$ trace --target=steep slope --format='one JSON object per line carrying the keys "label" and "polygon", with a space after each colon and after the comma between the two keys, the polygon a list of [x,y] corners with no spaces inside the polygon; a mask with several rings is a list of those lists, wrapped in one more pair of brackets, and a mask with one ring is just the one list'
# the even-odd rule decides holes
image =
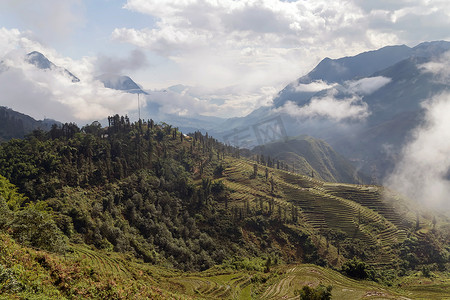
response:
{"label": "steep slope", "polygon": [[[443,251],[449,233],[446,227],[449,221],[448,216],[437,213],[430,213],[393,192],[382,187],[376,186],[328,183],[311,177],[257,165],[257,173],[254,177],[254,164],[250,161],[236,163],[230,161],[230,165],[225,171],[224,184],[232,190],[228,205],[240,207],[244,210],[243,214],[266,214],[288,224],[288,228],[304,228],[313,234],[312,238],[322,258],[332,265],[340,265],[342,257],[358,257],[369,263],[381,268],[392,266],[395,261],[411,266],[417,263],[418,256],[424,262],[436,259],[444,266],[448,249]],[[261,236],[255,232],[261,239],[261,246],[274,245],[270,237]],[[433,218],[437,218],[441,233],[433,232]],[[281,246],[288,242],[280,242]],[[334,248],[329,248],[331,244]]]}
{"label": "steep slope", "polygon": [[290,138],[282,141],[269,143],[262,146],[258,146],[253,149],[253,152],[264,155],[268,159],[267,157],[285,162],[296,172],[306,175],[314,174],[314,176],[320,179],[331,182],[336,182],[357,183],[368,182],[369,178],[364,177],[358,173],[348,160],[334,151],[326,142],[307,136],[298,136],[300,137]]}
{"label": "steep slope", "polygon": [[366,122],[353,136],[336,135],[328,140],[336,150],[355,161],[359,161],[364,171],[369,173],[373,167],[377,169],[377,177],[381,179],[392,170],[395,165],[396,159],[400,156],[402,147],[410,139],[412,130],[420,125],[423,121],[424,112],[421,104],[433,96],[449,89],[448,83],[435,79],[434,75],[423,71],[421,66],[430,61],[429,58],[419,57],[413,57],[400,62],[391,67],[374,74],[374,76],[383,76],[392,80],[382,88],[369,95],[365,96],[362,100],[369,105],[371,113]]}
{"label": "steep slope", "polygon": [[431,72],[426,71],[423,66],[431,62],[439,62],[440,56],[450,50],[450,42],[439,41],[420,44],[412,48],[401,46],[388,47],[354,56],[334,60],[325,58],[313,71],[288,85],[275,97],[273,106],[260,108],[243,118],[229,120],[220,127],[228,129],[223,136],[231,135],[234,130],[242,130],[276,116],[282,119],[283,126],[289,136],[296,136],[301,133],[325,140],[339,153],[345,156],[360,170],[380,182],[394,168],[396,160],[401,153],[401,149],[410,138],[411,131],[422,124],[424,113],[422,104],[433,96],[450,90],[449,82],[441,79]]}
{"label": "steep slope", "polygon": [[373,74],[391,67],[406,59],[417,57],[425,59],[430,59],[438,56],[450,49],[450,42],[440,41],[435,42],[425,42],[411,48],[404,45],[400,46],[388,46],[377,50],[362,53],[355,56],[336,59],[325,58],[310,72],[306,75],[301,77],[284,88],[274,99],[274,106],[279,107],[283,105],[288,101],[293,101],[302,106],[309,99],[317,92],[298,91],[296,88],[299,84],[308,84],[317,81],[321,81],[328,84],[336,83],[342,84],[349,80],[354,80],[360,78],[377,76]]}
{"label": "steep slope", "polygon": [[38,68],[44,70],[52,70],[60,72],[70,79],[73,83],[79,82],[81,80],[71,73],[71,72],[64,68],[57,66],[52,62],[45,57],[42,53],[35,51],[28,53],[26,59],[30,64],[32,64]]}
{"label": "steep slope", "polygon": [[53,124],[59,124],[59,122],[53,120],[47,119],[38,121],[29,116],[15,111],[6,107],[0,106],[0,142],[9,140],[13,138],[23,138],[27,134],[31,132],[36,129],[41,129],[45,131],[49,131]]}

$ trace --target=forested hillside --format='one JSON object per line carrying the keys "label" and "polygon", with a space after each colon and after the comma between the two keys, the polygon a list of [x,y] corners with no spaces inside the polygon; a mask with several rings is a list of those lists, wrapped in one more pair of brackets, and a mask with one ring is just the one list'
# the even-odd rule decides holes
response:
{"label": "forested hillside", "polygon": [[[156,124],[151,120],[131,123],[128,118],[116,115],[108,118],[109,126],[105,129],[95,122],[80,129],[74,124],[55,125],[47,132],[36,130],[22,140],[14,139],[0,146],[1,202],[2,218],[0,224],[4,245],[1,263],[3,270],[18,282],[17,292],[11,287],[7,293],[30,292],[35,282],[24,277],[24,272],[9,273],[17,264],[41,274],[52,272],[46,283],[55,288],[54,295],[100,297],[97,293],[124,298],[134,293],[117,296],[128,284],[129,278],[139,278],[134,287],[146,286],[146,297],[154,298],[158,287],[163,287],[159,297],[170,297],[171,293],[209,298],[219,297],[276,298],[282,293],[294,296],[294,289],[275,288],[278,281],[304,272],[300,269],[284,267],[286,263],[310,263],[335,269],[350,277],[369,280],[390,285],[401,277],[421,270],[440,274],[449,268],[449,223],[446,216],[409,206],[407,200],[381,187],[331,183],[284,170],[278,165],[241,159],[239,150],[220,143],[212,137],[197,132],[187,136],[165,123]],[[7,255],[15,248],[30,251],[23,247],[35,248],[25,260],[8,262]],[[349,283],[343,279],[336,279],[335,285],[348,287]],[[116,277],[116,290],[105,283]],[[90,280],[97,282],[96,288],[87,291]],[[174,270],[189,271],[206,271],[202,273],[178,273]],[[172,278],[175,286],[166,284],[164,278]],[[64,275],[75,279],[73,285]],[[67,269],[58,269],[58,261]],[[291,275],[281,275],[289,271],[295,272]]]}
{"label": "forested hillside", "polygon": [[0,106],[0,142],[9,140],[13,138],[23,138],[27,134],[31,132],[36,129],[49,130],[52,124],[58,124],[60,123],[53,120],[46,119],[42,121],[38,121],[29,116],[15,111],[4,106]]}

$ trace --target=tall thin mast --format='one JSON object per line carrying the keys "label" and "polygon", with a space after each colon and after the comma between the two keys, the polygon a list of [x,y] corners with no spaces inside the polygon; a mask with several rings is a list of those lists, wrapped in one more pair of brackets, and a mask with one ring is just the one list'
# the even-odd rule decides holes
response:
{"label": "tall thin mast", "polygon": [[140,104],[139,95],[140,95],[138,92],[137,96],[138,94],[138,116],[139,120],[141,120],[140,113]]}

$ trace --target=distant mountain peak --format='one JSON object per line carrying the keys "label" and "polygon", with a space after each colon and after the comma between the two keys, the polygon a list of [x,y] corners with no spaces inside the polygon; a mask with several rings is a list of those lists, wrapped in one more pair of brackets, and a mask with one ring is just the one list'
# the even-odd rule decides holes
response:
{"label": "distant mountain peak", "polygon": [[41,53],[36,51],[34,51],[27,54],[27,61],[35,66],[40,69],[51,69],[56,67],[56,65],[54,64],[49,60]]}
{"label": "distant mountain peak", "polygon": [[39,69],[44,70],[58,70],[60,71],[68,77],[70,78],[73,83],[80,82],[80,79],[78,78],[69,71],[67,69],[57,66],[41,53],[37,51],[34,51],[27,54],[26,59],[27,62],[35,66]]}
{"label": "distant mountain peak", "polygon": [[128,93],[139,94],[148,94],[148,93],[142,90],[141,87],[128,76],[119,75],[111,74],[103,74],[97,77],[97,79],[103,83],[106,88],[108,88],[123,91]]}

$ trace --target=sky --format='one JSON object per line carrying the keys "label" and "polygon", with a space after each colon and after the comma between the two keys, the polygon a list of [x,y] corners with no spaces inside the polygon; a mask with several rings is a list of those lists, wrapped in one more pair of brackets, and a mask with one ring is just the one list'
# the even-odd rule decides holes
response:
{"label": "sky", "polygon": [[[186,116],[198,114],[225,117],[244,116],[260,106],[270,105],[274,96],[286,85],[308,72],[324,57],[336,58],[353,55],[389,45],[404,44],[412,47],[424,41],[450,40],[450,2],[446,0],[418,0],[378,1],[356,0],[343,1],[307,0],[127,0],[1,0],[0,8],[0,105],[4,105],[41,119],[47,117],[63,121],[90,122],[114,113],[127,113],[132,115],[135,110],[135,96],[106,89],[94,78],[105,73],[128,75],[151,94],[144,100],[160,104],[163,112]],[[31,67],[22,61],[25,54],[35,50],[40,51],[53,62],[75,74],[81,81],[76,84],[69,83],[61,74],[49,74]],[[177,97],[155,92],[179,84]]]}

